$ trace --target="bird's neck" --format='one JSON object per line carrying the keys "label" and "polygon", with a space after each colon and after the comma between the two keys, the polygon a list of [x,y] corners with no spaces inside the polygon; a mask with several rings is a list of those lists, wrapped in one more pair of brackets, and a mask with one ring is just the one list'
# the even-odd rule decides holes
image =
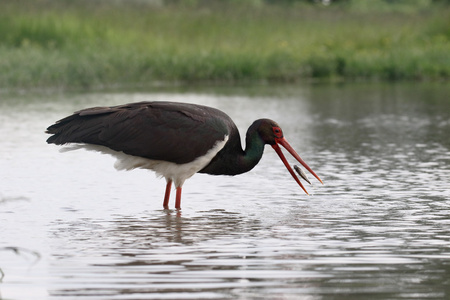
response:
{"label": "bird's neck", "polygon": [[260,160],[262,156],[265,144],[257,132],[256,126],[252,125],[248,130],[246,136],[246,146],[245,150],[242,149],[241,140],[237,128],[230,137],[226,145],[206,167],[198,172],[216,175],[235,175],[244,173],[250,171]]}
{"label": "bird's neck", "polygon": [[246,137],[246,147],[243,153],[239,158],[239,164],[242,173],[246,172],[250,170],[257,165],[261,158],[263,154],[265,144],[263,140],[262,140],[257,133],[252,131],[252,128],[249,128]]}

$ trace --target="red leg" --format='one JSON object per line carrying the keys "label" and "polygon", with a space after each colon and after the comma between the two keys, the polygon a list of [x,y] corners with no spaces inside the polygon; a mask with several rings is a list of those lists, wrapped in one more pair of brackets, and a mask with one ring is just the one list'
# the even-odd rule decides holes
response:
{"label": "red leg", "polygon": [[176,198],[175,207],[176,209],[180,209],[181,207],[181,198],[182,188],[181,186],[176,188]]}
{"label": "red leg", "polygon": [[168,180],[167,182],[165,194],[163,205],[164,208],[167,209],[169,208],[168,204],[169,202],[170,194],[171,190],[172,180]]}

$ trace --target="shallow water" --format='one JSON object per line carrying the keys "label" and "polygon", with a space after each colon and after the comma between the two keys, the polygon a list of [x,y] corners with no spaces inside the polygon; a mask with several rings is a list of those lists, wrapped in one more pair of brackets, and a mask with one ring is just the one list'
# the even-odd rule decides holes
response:
{"label": "shallow water", "polygon": [[[447,299],[450,294],[450,116],[449,87],[443,84],[352,84],[264,87],[197,88],[148,91],[118,91],[77,94],[1,94],[0,109],[0,267],[5,275],[0,286],[0,299],[390,299]],[[83,107],[118,104],[143,100],[169,100],[205,104],[224,110],[233,118],[243,134],[254,119],[268,117],[278,121],[291,144],[325,183],[306,187],[312,196],[304,195],[269,146],[259,165],[249,173],[234,177],[196,175],[184,185],[181,211],[161,209],[165,182],[147,171],[117,172],[112,166],[115,159],[92,152],[78,151],[60,154],[58,147],[46,144],[44,129],[56,120]]]}

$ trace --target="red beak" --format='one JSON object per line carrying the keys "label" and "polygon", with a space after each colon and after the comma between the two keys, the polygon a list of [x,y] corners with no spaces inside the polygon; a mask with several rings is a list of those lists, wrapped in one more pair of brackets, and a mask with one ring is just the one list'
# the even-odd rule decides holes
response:
{"label": "red beak", "polygon": [[303,160],[295,151],[290,145],[284,137],[280,138],[275,138],[276,144],[272,145],[273,148],[279,156],[290,173],[295,180],[305,192],[307,195],[308,193],[300,181],[287,161],[281,150],[281,149],[278,144],[282,145],[301,165],[305,168],[316,178],[323,184],[322,180],[315,173]]}

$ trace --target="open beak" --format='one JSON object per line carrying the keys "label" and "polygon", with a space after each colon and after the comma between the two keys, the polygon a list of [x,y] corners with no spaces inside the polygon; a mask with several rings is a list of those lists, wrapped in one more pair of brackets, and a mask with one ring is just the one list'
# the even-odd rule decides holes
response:
{"label": "open beak", "polygon": [[290,173],[295,180],[305,192],[307,195],[308,193],[300,181],[287,161],[279,146],[280,144],[307,170],[316,178],[323,184],[322,180],[315,173],[303,160],[295,151],[290,145],[284,137],[280,138],[275,138],[276,143],[272,146],[273,148],[279,156]]}

